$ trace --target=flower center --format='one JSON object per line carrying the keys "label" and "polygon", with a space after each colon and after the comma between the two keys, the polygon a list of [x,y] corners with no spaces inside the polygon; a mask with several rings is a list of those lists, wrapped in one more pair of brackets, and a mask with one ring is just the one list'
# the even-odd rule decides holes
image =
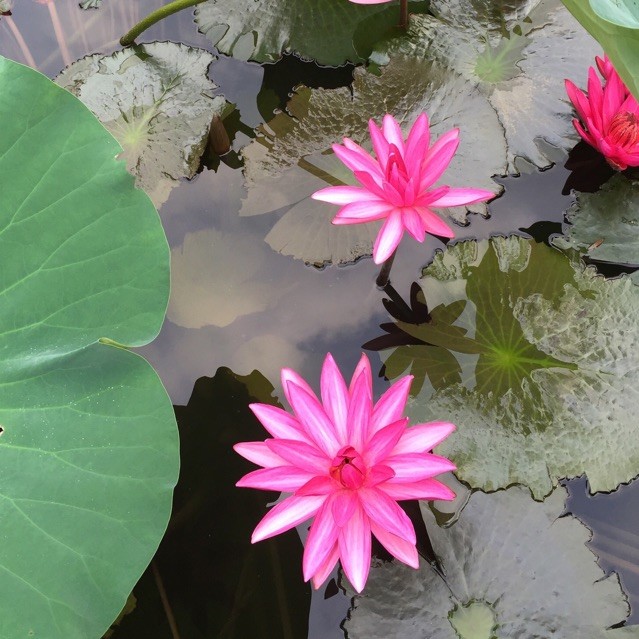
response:
{"label": "flower center", "polygon": [[639,142],[639,121],[634,113],[628,112],[616,113],[612,120],[609,129],[609,134],[615,144],[625,147],[633,146]]}
{"label": "flower center", "polygon": [[331,477],[341,483],[345,488],[352,489],[357,489],[361,487],[366,476],[366,467],[360,454],[352,446],[344,446],[337,454],[334,458],[329,472]]}

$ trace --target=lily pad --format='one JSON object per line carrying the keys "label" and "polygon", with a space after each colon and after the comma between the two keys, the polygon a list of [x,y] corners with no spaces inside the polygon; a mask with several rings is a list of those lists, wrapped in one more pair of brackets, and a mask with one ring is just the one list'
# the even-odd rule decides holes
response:
{"label": "lily pad", "polygon": [[169,289],[168,248],[159,218],[147,196],[135,187],[122,162],[115,161],[121,147],[80,101],[35,71],[0,57],[0,171],[3,185],[0,194],[0,252],[2,263],[0,344],[4,362],[0,374],[0,516],[2,520],[0,636],[16,638],[79,639],[101,636],[123,607],[134,584],[152,556],[167,525],[178,468],[177,431],[171,403],[157,375],[147,362],[121,345],[142,346],[157,335],[163,320]]}
{"label": "lily pad", "polygon": [[79,6],[83,9],[96,9],[100,7],[102,3],[102,0],[82,0],[79,4]]}
{"label": "lily pad", "polygon": [[[502,187],[490,178],[505,171],[505,143],[497,115],[480,93],[467,81],[434,63],[400,56],[389,64],[379,76],[361,69],[356,69],[352,92],[348,87],[330,90],[298,88],[288,105],[287,110],[259,129],[257,138],[243,150],[248,195],[240,211],[240,215],[256,215],[290,207],[265,239],[275,250],[316,265],[347,263],[370,253],[377,225],[334,226],[328,223],[338,210],[332,206],[309,199],[314,191],[327,185],[357,183],[352,175],[333,154],[330,146],[347,136],[369,147],[368,120],[373,118],[379,121],[386,112],[393,114],[407,131],[421,111],[430,115],[433,139],[454,127],[461,128],[461,142],[459,150],[441,181],[454,187],[469,186],[500,192]],[[465,221],[467,209],[459,207],[443,210],[459,221]],[[471,205],[470,210],[485,213],[486,204]]]}
{"label": "lily pad", "polygon": [[589,0],[590,8],[602,19],[613,24],[631,29],[639,29],[639,5],[636,0]]}
{"label": "lily pad", "polygon": [[128,170],[135,176],[137,185],[146,191],[157,206],[163,204],[179,178],[192,178],[198,169],[200,158],[206,146],[208,133],[213,115],[220,115],[227,103],[222,96],[212,97],[216,85],[207,78],[207,69],[215,58],[206,51],[168,42],[143,45],[119,51],[110,56],[93,55],[75,62],[58,76],[56,81],[83,101],[122,145]]}
{"label": "lily pad", "polygon": [[365,594],[355,597],[354,608],[344,626],[352,639],[428,637],[434,639],[509,639],[513,637],[533,637],[537,639],[618,639],[622,636],[639,636],[638,628],[608,629],[628,617],[629,608],[616,575],[606,578],[586,544],[591,532],[574,517],[561,517],[566,494],[564,489],[558,488],[542,503],[533,502],[524,488],[515,487],[494,494],[474,493],[454,524],[443,528],[438,526],[432,513],[422,503],[422,510],[434,549],[442,565],[443,577],[424,562],[416,572],[397,562],[382,563],[371,570]]}
{"label": "lily pad", "polygon": [[[608,282],[553,248],[517,237],[478,242],[462,242],[437,255],[421,281],[426,301],[434,308],[464,303],[464,310],[452,324],[434,322],[405,327],[424,342],[444,348],[456,357],[451,372],[461,375],[461,382],[434,387],[427,379],[407,410],[414,420],[444,419],[458,425],[457,435],[440,447],[440,452],[456,461],[459,477],[471,486],[491,491],[519,482],[529,487],[537,500],[548,494],[560,478],[588,474],[592,491],[609,491],[636,476],[639,465],[639,443],[632,434],[635,408],[639,399],[639,371],[638,344],[639,290],[628,277]],[[423,347],[412,345],[413,352]]]}
{"label": "lily pad", "polygon": [[[196,8],[196,21],[200,29],[219,51],[242,60],[251,60],[259,62],[275,62],[285,52],[294,52],[306,58],[312,58],[322,65],[338,66],[348,62],[364,62],[375,41],[396,26],[399,16],[397,6],[390,7],[384,4],[361,5],[341,0],[245,0],[236,0],[232,3],[215,0],[208,0]],[[410,12],[425,11],[429,2],[410,0]],[[353,40],[358,42],[357,51]]]}
{"label": "lily pad", "polygon": [[434,59],[477,85],[495,110],[504,128],[507,142],[509,172],[517,173],[529,163],[543,170],[557,160],[558,150],[567,151],[577,140],[572,124],[573,110],[565,95],[564,78],[586,78],[588,66],[601,51],[599,45],[583,29],[558,0],[542,0],[538,2],[515,0],[505,3],[465,0],[442,1],[433,0],[431,9],[436,16],[424,15],[411,16],[408,34],[379,45],[371,58],[384,65],[391,58],[399,54],[425,59]]}
{"label": "lily pad", "polygon": [[578,193],[576,200],[566,214],[567,225],[564,236],[555,239],[553,243],[561,248],[576,249],[595,260],[639,267],[639,183],[628,180],[625,176],[617,175],[595,193]]}

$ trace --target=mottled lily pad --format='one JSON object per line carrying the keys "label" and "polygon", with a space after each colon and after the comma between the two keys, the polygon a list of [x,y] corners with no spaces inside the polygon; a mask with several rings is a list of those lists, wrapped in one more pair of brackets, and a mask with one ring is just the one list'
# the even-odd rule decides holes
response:
{"label": "mottled lily pad", "polygon": [[102,3],[102,0],[82,0],[79,4],[79,6],[83,9],[96,9],[100,7]]}
{"label": "mottled lily pad", "polygon": [[0,549],[0,638],[86,639],[101,636],[123,607],[133,586],[153,555],[167,525],[179,463],[177,432],[172,405],[154,369],[126,346],[144,346],[160,331],[169,294],[169,251],[163,229],[153,205],[116,158],[122,148],[80,101],[34,70],[0,57],[0,173],[3,182],[0,191],[0,352],[0,518],[2,525]]}
{"label": "mottled lily pad", "polygon": [[157,206],[163,204],[179,178],[194,177],[207,141],[208,132],[213,115],[222,113],[226,103],[222,96],[211,97],[216,85],[207,78],[207,70],[214,57],[206,51],[168,42],[144,45],[119,51],[110,56],[93,55],[79,60],[63,71],[55,80],[83,101],[122,145],[128,170],[136,176],[138,186],[146,191]]}
{"label": "mottled lily pad", "polygon": [[412,17],[407,35],[393,39],[378,46],[372,57],[378,63],[384,64],[398,53],[424,59],[434,59],[477,84],[498,115],[507,135],[509,172],[517,172],[528,163],[544,169],[557,160],[558,150],[567,151],[577,140],[571,121],[573,116],[572,106],[565,96],[564,79],[571,78],[578,83],[586,78],[588,66],[601,51],[597,42],[590,37],[558,0],[542,0],[538,2],[523,0],[498,3],[476,0],[434,0],[431,5],[435,16],[419,15]]}
{"label": "mottled lily pad", "polygon": [[[338,66],[348,62],[363,62],[375,41],[396,26],[399,16],[397,7],[384,4],[360,5],[341,0],[236,0],[232,4],[221,0],[209,0],[196,8],[196,18],[199,28],[219,51],[243,60],[253,60],[259,62],[274,62],[285,52],[295,52],[303,57],[312,58],[322,65]],[[425,11],[429,3],[416,0],[410,0],[410,12]]]}
{"label": "mottled lily pad", "polygon": [[[335,226],[328,223],[337,211],[337,207],[310,200],[310,194],[328,184],[356,183],[352,175],[333,154],[330,146],[347,136],[368,147],[368,120],[372,117],[379,121],[386,112],[392,113],[407,131],[419,114],[425,110],[431,118],[433,138],[456,126],[461,129],[461,147],[441,181],[455,187],[470,186],[499,192],[502,188],[490,178],[505,171],[505,143],[501,127],[494,111],[472,84],[435,63],[400,56],[389,64],[379,76],[358,68],[352,90],[344,88],[330,90],[299,88],[289,103],[286,113],[281,113],[259,130],[258,138],[243,150],[248,195],[240,211],[240,215],[255,215],[289,207],[285,215],[276,224],[266,239],[273,249],[315,265],[347,263],[370,253],[377,225]],[[466,208],[445,209],[454,219],[464,221],[467,212]],[[470,206],[473,211],[486,212],[486,205],[482,203]]]}
{"label": "mottled lily pad", "polygon": [[439,527],[430,511],[422,503],[422,510],[435,552],[441,562],[444,578],[424,562],[416,572],[395,561],[373,566],[364,595],[355,597],[353,609],[345,625],[349,638],[359,639],[428,637],[432,639],[510,639],[514,637],[533,637],[537,639],[618,639],[623,636],[639,637],[638,628],[608,630],[613,625],[621,622],[628,616],[629,608],[616,575],[605,578],[592,553],[586,546],[591,532],[574,517],[561,517],[566,494],[564,489],[558,488],[543,503],[533,502],[524,488],[515,487],[494,494],[474,493],[454,524],[449,527]]}
{"label": "mottled lily pad", "polygon": [[[454,384],[439,383],[436,390],[427,378],[408,410],[413,420],[445,419],[459,426],[455,438],[439,447],[441,453],[452,458],[458,466],[457,476],[472,486],[491,491],[519,482],[529,487],[538,500],[548,494],[560,478],[587,474],[593,492],[612,489],[636,476],[639,469],[639,443],[634,435],[634,415],[639,396],[639,319],[639,290],[628,277],[608,282],[555,249],[522,238],[514,237],[478,242],[462,242],[437,255],[421,281],[427,303],[434,308],[464,304],[464,309],[452,323],[435,322],[405,327],[425,342],[448,350],[457,360],[451,370],[462,379]],[[412,352],[420,352],[420,345],[412,345]]]}
{"label": "mottled lily pad", "polygon": [[619,175],[609,181],[596,193],[578,193],[576,201],[567,212],[565,235],[554,240],[555,245],[564,248],[574,248],[596,260],[633,266],[639,266],[639,183],[628,180],[625,176]]}

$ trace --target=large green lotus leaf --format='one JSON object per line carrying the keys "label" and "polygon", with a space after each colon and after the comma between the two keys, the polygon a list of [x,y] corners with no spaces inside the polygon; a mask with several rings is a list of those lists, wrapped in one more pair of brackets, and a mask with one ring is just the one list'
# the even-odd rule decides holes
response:
{"label": "large green lotus leaf", "polygon": [[609,282],[576,264],[559,251],[523,238],[513,237],[460,243],[437,255],[421,281],[428,304],[434,307],[465,302],[465,308],[453,325],[435,322],[407,328],[424,341],[454,353],[462,382],[439,386],[436,391],[427,380],[408,408],[414,420],[445,419],[457,424],[458,432],[439,449],[457,463],[459,477],[473,487],[494,491],[517,482],[528,485],[536,498],[542,499],[561,478],[588,474],[592,492],[612,489],[636,476],[639,466],[639,446],[632,434],[635,408],[639,399],[637,379],[639,375],[638,341],[639,291],[628,277]]}
{"label": "large green lotus leaf", "polygon": [[589,4],[597,16],[604,20],[620,26],[632,29],[639,29],[639,5],[636,0],[589,0]]}
{"label": "large green lotus leaf", "polygon": [[565,235],[558,238],[553,242],[559,247],[576,249],[594,259],[607,262],[639,266],[639,183],[629,180],[623,176],[619,175],[614,177],[595,193],[578,193],[575,202],[567,212],[566,217],[567,226]]}
{"label": "large green lotus leaf", "polygon": [[[635,28],[622,27],[598,16],[593,9],[590,2],[583,0],[561,0],[564,4],[581,24],[600,44],[613,63],[615,67],[634,96],[639,100],[639,31]],[[620,4],[617,2],[610,2],[609,4]]]}
{"label": "large green lotus leaf", "polygon": [[558,0],[529,1],[523,0],[500,3],[477,0],[432,1],[435,16],[419,15],[412,17],[407,35],[380,44],[372,56],[375,61],[382,64],[397,53],[438,61],[478,85],[496,112],[505,130],[508,149],[509,172],[515,172],[529,164],[546,168],[558,159],[558,150],[565,151],[574,145],[577,139],[571,122],[574,115],[572,107],[565,94],[564,79],[571,78],[579,83],[586,78],[588,66],[601,51],[598,44],[585,32]]}
{"label": "large green lotus leaf", "polygon": [[[238,0],[229,3],[219,0],[209,0],[196,8],[196,18],[199,28],[219,51],[243,60],[253,60],[259,62],[274,62],[285,52],[294,52],[306,58],[312,58],[322,65],[338,66],[348,62],[361,62],[365,60],[374,42],[396,26],[399,16],[397,2],[391,7],[383,3],[365,6],[341,0]],[[427,2],[410,0],[410,12],[425,11],[428,6]],[[357,50],[353,39],[358,41]]]}
{"label": "large green lotus leaf", "polygon": [[[502,188],[490,178],[505,171],[505,143],[501,126],[493,109],[471,83],[433,62],[398,56],[378,76],[361,69],[356,69],[353,87],[328,90],[299,88],[287,106],[288,113],[281,113],[260,129],[258,137],[243,150],[248,194],[240,211],[240,215],[254,215],[292,206],[278,222],[266,239],[275,250],[315,264],[350,262],[369,253],[378,225],[334,226],[328,223],[338,211],[337,207],[310,200],[310,194],[329,184],[357,183],[352,175],[333,154],[330,146],[347,136],[369,147],[368,120],[372,117],[379,122],[385,113],[392,113],[403,126],[405,135],[419,113],[426,111],[431,118],[433,138],[456,126],[461,129],[461,145],[442,181],[454,187],[470,186],[499,192]],[[457,220],[465,220],[467,209],[442,209]],[[472,211],[485,212],[486,206],[482,203],[471,207]]]}
{"label": "large green lotus leaf", "polygon": [[200,158],[205,148],[212,117],[221,113],[226,103],[222,96],[211,97],[216,85],[207,78],[207,70],[214,57],[206,51],[168,42],[159,42],[121,50],[110,56],[93,55],[79,60],[63,71],[55,81],[73,93],[83,101],[122,145],[128,170],[135,176],[137,185],[146,191],[157,206],[163,204],[180,177],[192,178],[198,169]]}
{"label": "large green lotus leaf", "polygon": [[453,525],[439,528],[432,513],[422,503],[422,511],[433,546],[442,566],[443,577],[424,562],[416,571],[396,561],[373,566],[364,594],[354,598],[354,608],[345,624],[349,638],[359,639],[427,637],[431,639],[510,639],[517,637],[541,639],[618,639],[623,636],[639,636],[637,629],[608,630],[628,616],[629,608],[616,575],[606,578],[586,544],[591,532],[574,517],[561,517],[566,496],[565,490],[559,487],[542,503],[531,500],[527,491],[519,486],[490,495],[475,491]]}
{"label": "large green lotus leaf", "polygon": [[98,342],[103,338],[112,344],[144,345],[159,332],[167,302],[169,283],[168,246],[155,209],[116,157],[121,147],[80,101],[35,71],[0,57],[0,175],[0,242],[1,268],[0,345],[4,360],[0,375],[0,517],[2,521],[0,570],[3,587],[0,603],[0,636],[8,638],[86,639],[100,636],[122,608],[131,589],[156,549],[167,524],[178,467],[177,431],[171,404],[155,372],[143,359],[125,349]]}

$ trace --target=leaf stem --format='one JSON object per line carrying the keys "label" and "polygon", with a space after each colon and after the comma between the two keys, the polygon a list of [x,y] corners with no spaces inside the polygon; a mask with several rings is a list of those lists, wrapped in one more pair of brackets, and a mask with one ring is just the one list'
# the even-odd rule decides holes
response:
{"label": "leaf stem", "polygon": [[134,43],[135,39],[142,33],[156,23],[172,14],[184,9],[197,5],[206,0],[174,0],[154,11],[143,19],[125,34],[120,40],[121,46],[128,46]]}
{"label": "leaf stem", "polygon": [[173,612],[158,568],[155,559],[151,561],[151,567],[153,575],[160,597],[165,614],[171,631],[172,639],[181,639]]}
{"label": "leaf stem", "polygon": [[399,27],[407,31],[408,25],[408,0],[400,0],[400,14]]}
{"label": "leaf stem", "polygon": [[396,254],[397,248],[391,255],[383,264],[376,280],[376,284],[378,288],[383,289],[389,282],[390,271],[394,261]]}

